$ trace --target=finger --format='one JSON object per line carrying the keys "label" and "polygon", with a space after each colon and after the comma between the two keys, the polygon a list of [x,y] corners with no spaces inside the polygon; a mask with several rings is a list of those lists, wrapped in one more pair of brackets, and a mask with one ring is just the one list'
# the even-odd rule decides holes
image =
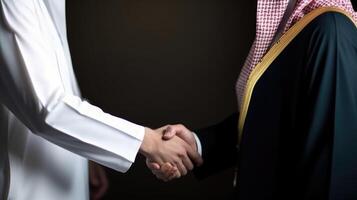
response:
{"label": "finger", "polygon": [[160,170],[152,169],[151,170],[152,173],[158,178],[162,180],[166,179],[170,177],[174,174],[177,169],[178,168],[173,167],[170,163],[167,163],[163,164],[160,168]]}
{"label": "finger", "polygon": [[162,180],[166,182],[171,180],[177,176],[177,175],[176,171],[171,171],[167,174],[168,173],[161,173],[160,171],[156,173],[155,172],[155,176],[161,180]]}
{"label": "finger", "polygon": [[163,135],[163,139],[166,140],[172,139],[175,135],[176,136],[186,141],[189,141],[189,138],[187,138],[191,135],[187,134],[191,132],[184,126],[182,125],[170,125],[170,127],[169,125]]}
{"label": "finger", "polygon": [[174,179],[177,179],[181,177],[181,173],[179,172],[178,168],[174,166],[172,169],[171,174],[169,177],[166,178],[170,181]]}
{"label": "finger", "polygon": [[187,174],[187,170],[185,166],[183,164],[181,160],[177,161],[175,163],[181,175],[185,176]]}
{"label": "finger", "polygon": [[191,171],[194,167],[193,163],[192,162],[187,155],[186,155],[182,157],[182,161],[184,165],[186,168],[187,169]]}
{"label": "finger", "polygon": [[181,173],[179,171],[177,167],[174,166],[171,168],[170,175],[166,177],[168,178],[166,179],[171,180],[176,178],[180,178],[181,177]]}
{"label": "finger", "polygon": [[159,164],[155,162],[152,162],[148,160],[146,162],[147,167],[151,170],[160,170],[160,168],[161,168]]}
{"label": "finger", "polygon": [[171,177],[173,173],[173,169],[176,169],[169,163],[164,163],[166,164],[162,165],[160,170],[158,170],[152,171],[157,178],[161,180],[166,182],[170,180],[169,177]]}
{"label": "finger", "polygon": [[161,172],[164,176],[168,177],[172,176],[172,174],[176,171],[174,167],[169,163],[165,163],[162,167],[161,165]]}
{"label": "finger", "polygon": [[177,168],[175,168],[175,170],[172,176],[170,177],[171,179],[176,178],[180,178],[181,176],[181,174]]}
{"label": "finger", "polygon": [[158,130],[160,133],[164,133],[168,126],[169,126],[171,125],[166,125],[161,127],[157,129],[155,130]]}
{"label": "finger", "polygon": [[194,151],[190,146],[186,144],[185,147],[188,155],[190,159],[194,162],[196,166],[199,166],[203,164],[203,160],[202,158],[197,151]]}
{"label": "finger", "polygon": [[164,132],[163,137],[164,140],[169,140],[173,138],[176,134],[176,130],[174,130],[173,125],[172,127],[171,125],[167,127]]}

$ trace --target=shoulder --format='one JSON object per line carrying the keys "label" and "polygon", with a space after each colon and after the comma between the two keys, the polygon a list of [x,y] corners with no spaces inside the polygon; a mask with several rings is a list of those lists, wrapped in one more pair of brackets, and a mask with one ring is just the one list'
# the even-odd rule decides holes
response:
{"label": "shoulder", "polygon": [[331,39],[343,39],[354,40],[354,42],[357,42],[357,28],[354,22],[347,16],[341,13],[335,12],[326,12],[315,18],[311,23],[309,28],[312,29],[313,33],[326,38]]}
{"label": "shoulder", "polygon": [[318,80],[314,76],[322,76],[329,77],[331,81],[334,81],[336,71],[345,71],[351,72],[349,75],[356,74],[352,71],[356,69],[357,53],[357,28],[353,21],[346,15],[336,12],[327,12],[315,18],[305,29],[304,39],[307,38],[307,48],[306,53],[307,61],[306,67],[308,70],[309,77],[313,80]]}

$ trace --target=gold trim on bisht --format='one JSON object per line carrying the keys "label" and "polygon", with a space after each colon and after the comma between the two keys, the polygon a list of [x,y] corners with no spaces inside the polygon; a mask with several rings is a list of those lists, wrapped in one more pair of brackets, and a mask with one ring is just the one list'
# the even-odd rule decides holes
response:
{"label": "gold trim on bisht", "polygon": [[242,102],[238,124],[238,144],[240,144],[243,134],[243,130],[251,99],[254,88],[257,82],[264,73],[272,63],[279,55],[298,34],[312,21],[317,17],[322,14],[329,12],[335,12],[340,13],[346,16],[352,20],[357,28],[357,23],[348,12],[345,11],[340,8],[334,7],[322,7],[312,11],[305,16],[290,28],[270,49],[253,70],[250,75],[247,82],[243,97]]}

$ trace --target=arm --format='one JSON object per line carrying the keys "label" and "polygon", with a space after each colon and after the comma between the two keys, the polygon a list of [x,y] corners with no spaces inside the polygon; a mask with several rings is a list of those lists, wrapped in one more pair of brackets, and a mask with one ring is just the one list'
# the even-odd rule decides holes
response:
{"label": "arm", "polygon": [[42,2],[22,0],[15,1],[11,0],[0,0],[0,102],[4,105],[35,134],[74,153],[78,154],[101,164],[121,172],[126,172],[134,161],[139,149],[142,154],[160,163],[164,161],[176,164],[183,171],[192,164],[187,155],[194,157],[192,150],[178,137],[172,142],[163,143],[160,136],[153,130],[132,123],[104,112],[99,108],[84,101],[74,93],[67,69],[71,67],[62,48],[62,43],[54,26]]}
{"label": "arm", "polygon": [[[176,135],[188,143],[196,152],[200,152],[201,156],[203,155],[203,166],[202,162],[198,162],[199,166],[194,172],[198,178],[202,178],[232,166],[237,162],[237,148],[236,148],[238,133],[237,135],[238,114],[233,114],[222,122],[204,129],[197,131],[198,136],[182,125],[171,125],[167,126],[163,139],[170,140]],[[160,179],[166,181],[181,177],[181,173],[176,173],[172,174],[172,166],[165,164],[161,168],[159,164],[151,160],[147,160],[147,165],[152,171],[155,176]]]}
{"label": "arm", "polygon": [[237,140],[238,134],[237,130],[238,118],[238,114],[234,114],[229,117],[223,121],[215,125],[196,131],[198,137],[201,143],[202,147],[202,156],[204,161],[203,165],[199,167],[194,170],[195,175],[199,178],[202,178],[228,168],[234,166],[237,160]]}
{"label": "arm", "polygon": [[51,28],[51,24],[46,24],[48,19],[38,19],[33,1],[17,1],[1,0],[0,57],[1,61],[0,72],[0,101],[5,105],[34,133],[66,149],[119,171],[125,172],[134,161],[144,136],[144,127],[110,115],[72,94],[70,86],[66,85],[66,74],[62,70],[68,68],[65,55],[58,37],[51,38],[52,34],[45,31]]}
{"label": "arm", "polygon": [[[357,160],[356,162],[357,148],[357,82],[356,76],[357,72],[357,31],[356,26],[346,17],[340,14],[335,13],[324,16],[321,27],[311,37],[310,49],[307,53],[308,57],[306,64],[306,78],[307,82],[305,86],[307,91],[305,104],[307,112],[306,120],[303,126],[306,132],[307,142],[302,153],[302,158],[317,158],[314,164],[314,173],[319,175],[320,184],[316,184],[310,192],[313,194],[319,192],[324,193],[329,190],[328,199],[338,199],[342,197],[345,199],[357,199],[355,189],[357,185],[356,179],[357,175]],[[312,163],[307,159],[305,159],[301,162],[308,163]],[[326,167],[325,163],[328,163],[329,167]]]}

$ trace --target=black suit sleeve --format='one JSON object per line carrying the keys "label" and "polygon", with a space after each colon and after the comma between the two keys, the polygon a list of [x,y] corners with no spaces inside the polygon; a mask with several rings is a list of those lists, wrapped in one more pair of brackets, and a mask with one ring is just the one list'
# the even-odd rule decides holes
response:
{"label": "black suit sleeve", "polygon": [[238,113],[232,115],[223,121],[215,125],[199,130],[195,131],[197,135],[200,140],[202,147],[202,154],[204,162],[202,166],[195,169],[194,172],[197,178],[203,178],[215,173],[233,166],[236,162],[237,158],[237,150],[238,126]]}

